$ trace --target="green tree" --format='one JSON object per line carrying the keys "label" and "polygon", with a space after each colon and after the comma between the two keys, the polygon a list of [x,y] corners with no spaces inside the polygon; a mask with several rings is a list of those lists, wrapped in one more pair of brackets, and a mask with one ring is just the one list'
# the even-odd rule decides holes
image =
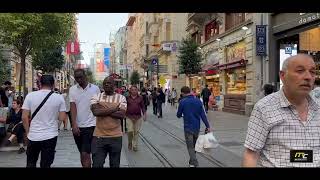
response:
{"label": "green tree", "polygon": [[180,48],[179,49],[180,55],[178,56],[179,58],[179,72],[182,74],[190,75],[199,73],[201,71],[201,67],[202,57],[200,52],[199,51],[199,47],[197,43],[192,39],[189,37],[187,38],[182,40],[182,43]]}
{"label": "green tree", "polygon": [[87,77],[88,77],[88,81],[91,83],[95,84],[96,82],[95,77],[93,75],[92,71],[88,68],[86,69],[85,69]]}
{"label": "green tree", "polygon": [[12,49],[13,53],[20,57],[21,63],[21,71],[19,81],[19,95],[21,92],[21,86],[25,87],[24,88],[24,93],[26,96],[26,90],[25,86],[26,82],[25,75],[25,61],[28,56],[33,55],[46,49],[52,49],[60,45],[64,45],[68,39],[69,40],[72,35],[73,29],[75,22],[75,18],[74,14],[70,13],[0,13],[0,42],[9,46],[13,48]]}
{"label": "green tree", "polygon": [[132,85],[136,85],[139,84],[140,80],[140,75],[137,71],[133,71],[130,78],[130,81]]}
{"label": "green tree", "polygon": [[42,51],[38,51],[33,55],[33,59],[32,64],[34,68],[38,70],[42,70],[45,73],[52,73],[56,71],[57,69],[61,69],[62,68],[64,64],[64,60],[63,51],[61,46],[58,47],[53,49],[45,49]]}
{"label": "green tree", "polygon": [[0,52],[0,85],[1,85],[7,80],[9,80],[10,70],[9,64],[9,60],[4,57],[1,51]]}

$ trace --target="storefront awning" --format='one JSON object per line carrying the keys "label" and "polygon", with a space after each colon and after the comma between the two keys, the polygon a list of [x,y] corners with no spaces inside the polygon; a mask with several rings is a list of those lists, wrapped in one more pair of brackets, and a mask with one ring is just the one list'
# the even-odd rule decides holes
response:
{"label": "storefront awning", "polygon": [[214,75],[219,73],[218,67],[219,63],[215,63],[217,64],[211,64],[207,65],[209,64],[203,66],[202,68],[203,72],[207,75]]}
{"label": "storefront awning", "polygon": [[241,67],[245,66],[248,60],[240,59],[242,60],[235,61],[233,62],[220,65],[218,65],[218,69],[221,70],[230,69],[234,68]]}

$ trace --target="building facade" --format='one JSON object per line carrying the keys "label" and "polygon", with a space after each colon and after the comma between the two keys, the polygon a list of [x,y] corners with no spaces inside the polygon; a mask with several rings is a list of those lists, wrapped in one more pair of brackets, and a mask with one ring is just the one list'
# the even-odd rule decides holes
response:
{"label": "building facade", "polygon": [[[115,65],[117,65],[117,66],[114,73],[115,73],[121,76],[126,81],[128,80],[128,68],[127,68],[128,66],[126,58],[127,58],[126,42],[127,28],[126,26],[119,28],[114,37],[114,53]],[[126,84],[128,82],[123,82]]]}
{"label": "building facade", "polygon": [[146,23],[145,19],[147,19],[150,13],[129,13],[129,17],[126,26],[127,26],[126,43],[127,53],[126,57],[127,60],[127,64],[131,65],[133,65],[128,67],[129,80],[133,71],[137,71],[140,75],[141,76],[140,81],[140,86],[144,86],[146,82],[147,68],[146,63],[147,51],[149,47],[149,40],[147,36],[146,35]]}
{"label": "building facade", "polygon": [[261,58],[256,55],[255,29],[256,25],[261,24],[261,16],[267,16],[262,13],[189,13],[188,18],[188,25],[186,29],[188,33],[200,46],[204,60],[201,74],[189,78],[189,85],[199,93],[203,87],[207,84],[215,96],[221,110],[228,112],[243,114],[250,114],[254,105],[258,98],[263,82],[263,70],[261,64]]}
{"label": "building facade", "polygon": [[316,84],[320,84],[320,13],[270,13],[268,19],[270,24],[269,28],[269,32],[270,50],[269,48],[270,59],[268,60],[269,66],[268,72],[269,73],[267,77],[269,82],[275,84],[278,90],[282,85],[279,76],[279,72],[281,68],[283,62],[286,58],[299,53],[303,53],[311,55],[314,59],[317,67],[316,72]]}

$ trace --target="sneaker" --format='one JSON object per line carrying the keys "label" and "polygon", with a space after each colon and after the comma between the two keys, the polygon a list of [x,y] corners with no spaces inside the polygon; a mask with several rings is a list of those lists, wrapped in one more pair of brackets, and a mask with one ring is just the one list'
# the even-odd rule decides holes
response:
{"label": "sneaker", "polygon": [[24,147],[21,147],[18,152],[18,154],[21,154],[25,152],[25,151]]}
{"label": "sneaker", "polygon": [[190,164],[189,167],[191,168],[195,168],[197,166],[193,165]]}

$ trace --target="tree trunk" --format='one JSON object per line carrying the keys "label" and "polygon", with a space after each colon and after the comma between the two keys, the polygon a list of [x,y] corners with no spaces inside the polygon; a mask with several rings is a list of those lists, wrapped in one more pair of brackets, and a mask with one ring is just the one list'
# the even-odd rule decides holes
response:
{"label": "tree trunk", "polygon": [[23,87],[23,99],[25,99],[26,95],[27,94],[25,84],[26,86],[26,79],[25,68],[25,64],[26,56],[23,54],[21,54],[20,57],[21,61],[20,66],[20,71],[19,86],[19,96],[21,96],[21,87]]}

